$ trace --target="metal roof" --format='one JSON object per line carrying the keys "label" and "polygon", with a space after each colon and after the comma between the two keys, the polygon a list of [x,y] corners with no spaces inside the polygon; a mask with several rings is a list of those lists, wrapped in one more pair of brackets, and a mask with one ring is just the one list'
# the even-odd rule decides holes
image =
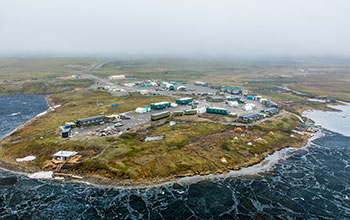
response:
{"label": "metal roof", "polygon": [[221,96],[213,96],[210,98],[215,99],[223,99],[223,97]]}
{"label": "metal roof", "polygon": [[264,116],[262,114],[258,113],[254,113],[250,114],[242,116],[242,117],[246,119],[250,119],[259,117]]}
{"label": "metal roof", "polygon": [[181,98],[177,100],[181,100],[181,101],[193,99],[194,98],[188,97],[184,97],[186,98]]}
{"label": "metal roof", "polygon": [[165,102],[152,103],[152,105],[157,105],[170,104],[170,102],[163,101]]}
{"label": "metal roof", "polygon": [[98,115],[100,116],[96,116],[80,119],[76,120],[76,122],[84,122],[96,120],[103,119],[107,118],[103,115]]}
{"label": "metal roof", "polygon": [[161,112],[153,114],[152,115],[152,116],[156,116],[164,114],[169,113],[169,111],[163,111],[165,112]]}
{"label": "metal roof", "polygon": [[73,156],[77,154],[77,152],[73,151],[60,151],[56,153],[52,156],[59,157],[69,157]]}
{"label": "metal roof", "polygon": [[227,109],[219,107],[207,107],[208,109],[217,110],[223,110],[227,111]]}
{"label": "metal roof", "polygon": [[269,108],[262,111],[267,112],[275,112],[279,110],[276,108]]}

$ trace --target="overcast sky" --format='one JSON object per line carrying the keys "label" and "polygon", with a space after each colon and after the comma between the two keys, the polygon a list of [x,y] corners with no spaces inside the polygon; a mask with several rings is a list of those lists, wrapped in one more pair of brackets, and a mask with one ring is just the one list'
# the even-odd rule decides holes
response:
{"label": "overcast sky", "polygon": [[0,0],[0,54],[5,55],[42,54],[103,55],[133,54],[174,55],[232,55],[236,56],[267,55],[350,55],[350,0],[189,0],[58,0]]}

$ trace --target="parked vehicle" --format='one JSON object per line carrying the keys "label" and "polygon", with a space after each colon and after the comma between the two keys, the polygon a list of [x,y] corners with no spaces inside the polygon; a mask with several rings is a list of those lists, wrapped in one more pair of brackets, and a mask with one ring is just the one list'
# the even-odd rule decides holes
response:
{"label": "parked vehicle", "polygon": [[119,123],[114,124],[114,127],[119,127],[123,126],[123,124],[119,122]]}

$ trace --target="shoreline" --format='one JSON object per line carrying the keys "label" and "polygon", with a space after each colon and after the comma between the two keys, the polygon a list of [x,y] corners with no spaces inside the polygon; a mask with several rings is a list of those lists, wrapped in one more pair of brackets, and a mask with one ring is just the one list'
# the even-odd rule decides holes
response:
{"label": "shoreline", "polygon": [[[165,177],[163,180],[147,182],[131,183],[124,183],[111,179],[104,181],[100,179],[91,177],[85,181],[73,180],[69,181],[69,182],[85,184],[90,185],[97,187],[117,189],[147,189],[151,188],[169,186],[169,185],[178,184],[195,183],[206,180],[211,180],[224,179],[232,177],[255,176],[259,176],[263,173],[269,172],[274,169],[275,164],[276,164],[281,160],[289,157],[284,155],[291,152],[309,147],[311,143],[311,141],[322,136],[324,134],[319,130],[315,135],[309,138],[305,139],[303,146],[294,147],[288,146],[289,147],[284,147],[278,150],[275,150],[268,154],[258,161],[251,164],[247,166],[242,165],[239,169],[231,169],[227,172],[222,173],[198,174],[186,176],[173,177],[166,179]],[[283,157],[279,157],[281,153]]]}
{"label": "shoreline", "polygon": [[[228,177],[237,176],[235,177],[247,175],[250,176],[255,175],[259,175],[259,173],[267,172],[282,158],[276,158],[273,164],[269,163],[269,158],[286,151],[295,150],[307,147],[314,138],[318,132],[315,135],[309,138],[304,138],[302,146],[287,146],[277,149],[277,147],[270,152],[265,152],[262,158],[258,159],[254,158],[250,161],[243,163],[236,169],[234,168],[227,171],[207,174],[194,174],[183,176],[173,176],[166,178],[162,178],[158,180],[152,180],[143,182],[123,181],[113,179],[93,177],[94,176],[83,176],[85,180],[76,180],[72,179],[64,180],[61,182],[72,183],[79,183],[101,187],[119,188],[128,189],[137,189],[157,187],[174,184],[174,183],[197,182],[202,180],[219,179],[224,179]],[[34,173],[42,171],[43,170],[33,170],[20,167],[6,162],[0,159],[0,169],[9,172],[19,175],[23,175],[27,176]],[[53,103],[50,103],[48,95],[46,98],[48,105],[48,110],[38,114],[33,118],[19,126],[4,137],[4,138],[12,134],[19,129],[41,116],[46,114],[53,109]],[[0,141],[1,142],[3,138],[1,138]],[[249,173],[243,173],[247,171]],[[53,177],[51,180],[55,180]]]}
{"label": "shoreline", "polygon": [[16,132],[18,130],[22,128],[28,124],[30,123],[37,118],[42,116],[48,113],[51,108],[52,110],[52,106],[48,98],[48,95],[44,95],[47,103],[48,108],[47,109],[47,110],[38,114],[31,119],[25,122],[17,127],[7,134],[0,138],[0,146],[1,148],[1,143],[3,140],[4,139],[9,136]]}
{"label": "shoreline", "polygon": [[[107,179],[103,180],[89,176],[84,176],[85,180],[77,180],[73,179],[57,180],[53,178],[45,179],[51,181],[58,181],[64,183],[74,183],[83,184],[96,187],[116,189],[146,189],[167,186],[175,184],[180,184],[195,183],[206,180],[211,180],[224,179],[232,177],[255,176],[259,176],[263,173],[267,173],[274,169],[275,165],[281,160],[288,158],[291,155],[286,155],[297,150],[304,149],[311,145],[311,141],[322,136],[323,132],[320,130],[316,132],[314,136],[304,139],[303,145],[295,147],[288,146],[268,153],[261,159],[246,166],[242,165],[239,169],[231,169],[227,172],[223,173],[213,173],[201,175],[199,174],[184,176],[164,178],[161,180],[145,182],[125,182],[112,179]],[[18,175],[25,176],[31,179],[37,179],[28,177],[28,175],[42,171],[40,170],[28,170],[8,163],[0,159],[0,170]],[[40,180],[44,180],[39,178]]]}

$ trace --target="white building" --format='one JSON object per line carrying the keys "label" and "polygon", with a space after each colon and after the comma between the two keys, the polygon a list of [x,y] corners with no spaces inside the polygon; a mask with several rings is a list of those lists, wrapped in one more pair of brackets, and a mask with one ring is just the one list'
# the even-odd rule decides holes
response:
{"label": "white building", "polygon": [[118,80],[125,79],[125,75],[113,75],[108,78],[111,80]]}

